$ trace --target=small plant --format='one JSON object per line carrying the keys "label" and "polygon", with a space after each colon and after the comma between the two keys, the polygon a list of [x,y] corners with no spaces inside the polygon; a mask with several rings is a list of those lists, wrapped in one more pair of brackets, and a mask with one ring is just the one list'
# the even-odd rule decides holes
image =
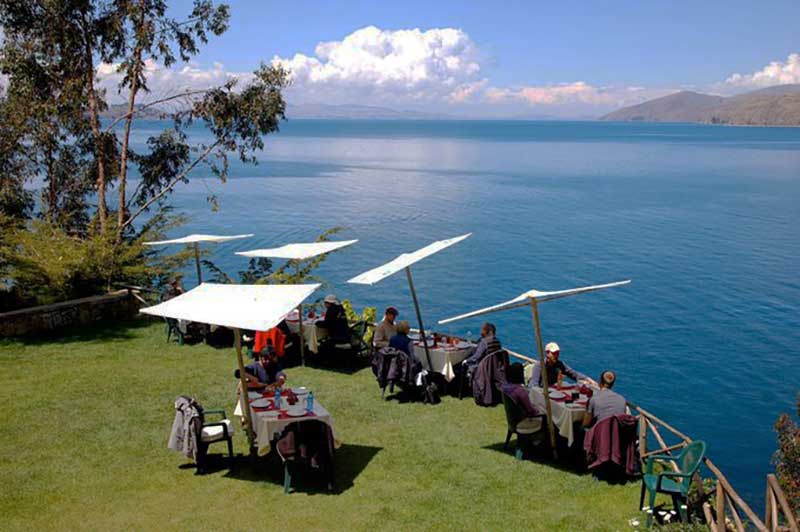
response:
{"label": "small plant", "polygon": [[[789,415],[785,413],[780,416],[775,425],[775,430],[777,434],[778,449],[772,459],[776,469],[776,476],[788,500],[796,515],[800,514],[800,427]],[[797,396],[797,414],[800,419],[800,394]]]}

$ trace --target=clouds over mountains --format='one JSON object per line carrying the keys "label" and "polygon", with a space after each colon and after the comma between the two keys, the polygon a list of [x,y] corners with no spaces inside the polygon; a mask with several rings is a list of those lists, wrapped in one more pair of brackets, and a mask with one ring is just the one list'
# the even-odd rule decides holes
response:
{"label": "clouds over mountains", "polygon": [[[286,93],[292,103],[364,104],[456,113],[522,115],[533,112],[556,114],[598,114],[623,106],[637,103],[673,92],[682,87],[647,88],[632,86],[596,86],[584,80],[572,80],[546,85],[495,86],[483,67],[489,60],[465,31],[457,28],[409,29],[387,30],[369,26],[354,31],[340,40],[319,42],[311,55],[297,53],[290,57],[272,57],[272,63],[282,65],[291,72],[292,85]],[[177,88],[195,89],[222,83],[231,77],[248,78],[248,73],[229,72],[219,62],[208,68],[191,65],[169,71],[154,64],[149,65],[153,94]],[[785,62],[774,62],[751,74],[734,74],[712,87],[715,91],[723,93],[785,83],[800,83],[800,54],[790,54]],[[99,73],[103,83],[108,88],[114,87],[119,78],[112,65],[105,65]]]}

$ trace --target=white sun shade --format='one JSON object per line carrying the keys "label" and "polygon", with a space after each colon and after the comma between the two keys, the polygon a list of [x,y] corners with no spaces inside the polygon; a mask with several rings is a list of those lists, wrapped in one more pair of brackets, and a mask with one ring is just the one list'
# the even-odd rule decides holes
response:
{"label": "white sun shade", "polygon": [[424,258],[440,251],[469,237],[473,233],[469,233],[456,237],[434,242],[414,252],[402,254],[397,257],[393,260],[383,265],[363,273],[347,281],[347,283],[372,285],[417,262]]}
{"label": "white sun shade", "polygon": [[358,240],[350,240],[346,241],[317,242],[309,243],[297,243],[289,244],[276,248],[264,249],[236,252],[236,255],[251,257],[279,258],[283,259],[304,260],[340,249],[358,242]]}
{"label": "white sun shade", "polygon": [[525,306],[530,304],[530,299],[534,299],[538,302],[543,302],[587,292],[625,285],[632,281],[626,280],[606,284],[589,286],[556,291],[545,291],[531,290],[522,294],[516,298],[502,303],[439,321],[438,324],[444,324],[476,316],[503,310],[511,309]]}
{"label": "white sun shade", "polygon": [[162,317],[234,328],[263,331],[268,330],[277,325],[281,320],[314,292],[321,284],[295,285],[245,285],[204,283],[199,286],[179,296],[154,306],[141,309],[142,313]]}
{"label": "white sun shade", "polygon": [[186,236],[174,239],[161,241],[145,242],[144,245],[156,245],[179,244],[186,244],[204,242],[222,242],[252,237],[254,234],[245,234],[226,236],[202,234],[191,234]]}

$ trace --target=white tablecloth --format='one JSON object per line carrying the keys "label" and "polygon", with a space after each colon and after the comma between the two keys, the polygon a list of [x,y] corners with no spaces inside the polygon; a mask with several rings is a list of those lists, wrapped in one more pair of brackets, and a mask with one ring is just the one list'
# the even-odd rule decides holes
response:
{"label": "white tablecloth", "polygon": [[[568,445],[572,445],[574,441],[574,423],[582,421],[586,410],[586,406],[585,402],[589,399],[582,394],[578,400],[582,404],[572,403],[568,403],[552,400],[550,401],[553,420],[554,425],[561,436],[567,439]],[[529,394],[531,401],[536,408],[541,412],[546,413],[546,405],[542,388],[536,387],[532,387]],[[579,389],[577,388],[565,390],[566,393],[570,393]]]}
{"label": "white tablecloth", "polygon": [[434,348],[429,345],[429,351],[431,362],[433,368],[428,367],[428,363],[423,344],[415,341],[414,346],[415,354],[420,361],[425,369],[442,374],[449,383],[455,376],[454,366],[460,363],[467,358],[474,352],[475,346],[470,344],[462,344],[459,346],[438,346]]}
{"label": "white tablecloth", "polygon": [[[316,319],[304,319],[303,324],[303,332],[305,343],[311,353],[317,353],[318,349],[319,341],[327,336],[327,332],[325,329],[316,327]],[[297,313],[295,312],[286,319],[286,324],[291,332],[297,334],[299,331],[299,321],[297,318]]]}
{"label": "white tablecloth", "polygon": [[[265,456],[270,452],[272,441],[276,438],[280,436],[285,427],[294,422],[313,420],[319,420],[329,425],[333,432],[336,447],[340,446],[335,430],[333,418],[329,412],[315,399],[314,404],[313,415],[308,415],[300,417],[278,416],[280,417],[271,416],[266,412],[260,412],[254,411],[251,407],[251,417],[255,434],[255,442],[259,456]],[[243,413],[241,401],[237,401],[234,415],[243,418]]]}

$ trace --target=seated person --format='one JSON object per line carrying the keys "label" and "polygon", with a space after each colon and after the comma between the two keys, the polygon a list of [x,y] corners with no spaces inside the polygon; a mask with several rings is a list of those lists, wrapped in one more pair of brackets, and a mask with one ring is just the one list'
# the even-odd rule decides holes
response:
{"label": "seated person", "polygon": [[[256,389],[260,390],[281,387],[285,384],[287,377],[283,371],[278,361],[277,356],[271,346],[268,346],[258,353],[257,360],[251,364],[245,366],[245,379],[248,389]],[[236,379],[240,379],[240,372],[237,368],[234,373]]]}
{"label": "seated person", "polygon": [[[561,386],[564,375],[576,381],[594,385],[598,385],[595,381],[587,376],[573,369],[559,359],[560,355],[560,348],[556,342],[551,342],[546,345],[545,352],[546,350],[545,366],[547,373],[548,386]],[[529,384],[530,387],[543,387],[541,367],[538,363],[534,368],[532,378]]]}
{"label": "seated person", "polygon": [[486,322],[481,326],[481,337],[473,354],[461,363],[466,368],[469,373],[474,373],[475,369],[481,361],[486,356],[502,349],[501,343],[496,336],[496,328],[494,324]]}
{"label": "seated person", "polygon": [[397,323],[396,330],[396,334],[390,338],[388,346],[406,353],[411,357],[415,357],[413,341],[408,335],[410,331],[410,325],[408,321],[401,321]]}
{"label": "seated person", "polygon": [[399,313],[395,307],[390,306],[386,308],[384,318],[374,329],[373,344],[376,349],[387,347],[391,338],[397,333],[396,328],[395,321]]}
{"label": "seated person", "polygon": [[324,304],[326,309],[324,318],[315,322],[315,325],[326,330],[330,338],[336,341],[349,339],[349,328],[343,307],[335,295],[330,294],[324,297]]}
{"label": "seated person", "polygon": [[606,418],[627,413],[625,398],[612,390],[616,379],[616,375],[613,371],[607,370],[601,374],[599,389],[594,392],[587,405],[587,409],[584,415],[583,424],[584,427],[589,427]]}
{"label": "seated person", "polygon": [[180,295],[182,295],[185,291],[181,284],[181,280],[180,277],[176,277],[171,279],[168,285],[164,291],[161,295],[161,301],[167,301]]}

